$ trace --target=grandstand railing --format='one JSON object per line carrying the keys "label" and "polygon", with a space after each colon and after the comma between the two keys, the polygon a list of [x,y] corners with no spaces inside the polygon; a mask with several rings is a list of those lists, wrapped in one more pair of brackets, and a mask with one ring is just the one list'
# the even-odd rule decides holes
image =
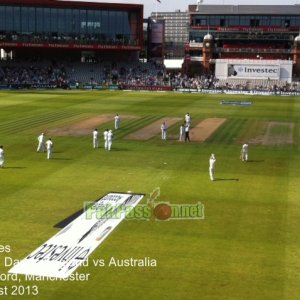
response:
{"label": "grandstand railing", "polygon": [[218,47],[217,50],[217,52],[227,52],[236,53],[247,52],[247,53],[251,52],[254,53],[252,52],[258,53],[256,52],[263,53],[276,53],[289,54],[293,53],[293,50],[291,49],[278,49],[260,48],[226,48]]}

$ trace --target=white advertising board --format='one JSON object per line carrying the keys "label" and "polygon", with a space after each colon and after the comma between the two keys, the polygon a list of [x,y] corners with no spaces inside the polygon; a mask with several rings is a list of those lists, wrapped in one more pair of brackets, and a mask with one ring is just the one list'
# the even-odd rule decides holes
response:
{"label": "white advertising board", "polygon": [[215,75],[217,79],[224,80],[232,80],[236,79],[243,80],[276,80],[290,82],[292,81],[293,61],[289,60],[285,60],[251,59],[215,59]]}
{"label": "white advertising board", "polygon": [[279,65],[265,65],[251,64],[253,65],[245,64],[228,64],[227,75],[228,73],[228,78],[241,78],[245,79],[249,78],[258,79],[271,79],[278,80],[279,78],[280,73],[280,69]]}
{"label": "white advertising board", "polygon": [[55,235],[35,250],[8,271],[12,273],[59,278],[66,278],[74,272],[76,268],[84,262],[88,257],[105,239],[137,204],[141,201],[144,196],[143,194],[117,193],[110,193],[100,199],[83,212],[83,213]]}

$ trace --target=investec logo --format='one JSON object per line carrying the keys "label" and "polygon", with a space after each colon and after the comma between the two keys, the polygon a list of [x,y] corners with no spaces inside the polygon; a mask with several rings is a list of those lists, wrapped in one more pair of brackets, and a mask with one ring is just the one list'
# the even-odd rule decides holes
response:
{"label": "investec logo", "polygon": [[239,67],[238,68],[238,72],[241,73],[259,74],[266,74],[273,75],[278,73],[278,67],[264,66],[250,66],[252,67],[245,66],[241,66]]}

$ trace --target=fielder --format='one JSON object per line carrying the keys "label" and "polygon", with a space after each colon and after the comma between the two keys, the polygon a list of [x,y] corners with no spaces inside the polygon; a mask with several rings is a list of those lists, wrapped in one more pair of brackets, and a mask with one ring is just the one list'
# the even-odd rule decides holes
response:
{"label": "fielder", "polygon": [[215,167],[216,159],[214,155],[215,154],[211,154],[209,161],[209,172],[210,180],[213,181],[215,180],[214,175],[215,171]]}
{"label": "fielder", "polygon": [[38,137],[38,139],[37,137],[38,143],[37,152],[41,151],[44,152],[45,150],[45,137],[44,133],[41,133]]}
{"label": "fielder", "polygon": [[4,156],[4,150],[2,144],[0,147],[0,168],[4,168],[4,161],[5,163]]}
{"label": "fielder", "polygon": [[107,151],[108,147],[108,142],[107,138],[109,130],[107,129],[106,128],[104,132],[103,133],[104,143],[104,147]]}
{"label": "fielder", "polygon": [[248,144],[246,143],[242,145],[241,154],[241,160],[244,161],[248,161]]}
{"label": "fielder", "polygon": [[112,130],[109,130],[107,134],[107,146],[109,152],[111,149],[112,144],[113,134]]}
{"label": "fielder", "polygon": [[180,127],[179,137],[179,141],[181,141],[181,143],[184,139],[184,128],[185,130],[184,125],[183,123]]}
{"label": "fielder", "polygon": [[162,140],[166,140],[167,138],[167,127],[165,122],[163,122],[161,126],[161,136]]}
{"label": "fielder", "polygon": [[185,122],[186,124],[191,125],[191,117],[189,113],[186,113],[185,118]]}
{"label": "fielder", "polygon": [[50,137],[46,142],[47,155],[47,159],[50,159],[52,157],[52,153],[53,143]]}
{"label": "fielder", "polygon": [[96,129],[95,128],[92,134],[93,138],[93,147],[94,149],[99,147],[98,134],[98,130]]}
{"label": "fielder", "polygon": [[115,129],[118,129],[120,126],[120,121],[121,121],[119,116],[117,113],[115,117],[114,116],[115,124]]}

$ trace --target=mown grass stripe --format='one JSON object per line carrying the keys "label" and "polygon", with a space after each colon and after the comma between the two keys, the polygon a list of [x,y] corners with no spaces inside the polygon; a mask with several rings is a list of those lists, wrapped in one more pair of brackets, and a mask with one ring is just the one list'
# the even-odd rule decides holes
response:
{"label": "mown grass stripe", "polygon": [[158,119],[160,119],[156,116],[151,116],[149,115],[136,120],[135,120],[129,124],[127,124],[123,131],[119,132],[121,133],[118,132],[118,136],[119,138],[123,138],[129,134],[142,128],[152,123]]}
{"label": "mown grass stripe", "polygon": [[230,144],[235,143],[236,140],[242,127],[245,125],[246,121],[245,119],[236,119],[234,123],[234,125],[231,129],[230,132],[227,133],[225,141],[226,144]]}
{"label": "mown grass stripe", "polygon": [[230,119],[225,122],[206,142],[207,143],[214,143],[230,144],[235,141],[239,133],[241,128],[246,124],[247,120],[245,119],[241,119],[237,118],[239,119]]}
{"label": "mown grass stripe", "polygon": [[69,113],[65,114],[66,113],[62,114],[44,115],[36,118],[28,119],[19,120],[15,122],[10,122],[10,123],[5,125],[5,126],[0,127],[0,132],[3,133],[12,133],[24,131],[31,128],[39,126],[66,118],[74,115],[77,113]]}
{"label": "mown grass stripe", "polygon": [[36,118],[32,118],[32,120],[27,119],[25,120],[19,121],[12,123],[6,125],[8,126],[4,126],[0,129],[6,130],[4,129],[11,129],[13,125],[13,127],[23,127],[27,125],[27,124],[44,123],[48,121],[49,120],[53,120],[61,118],[66,117],[66,115],[52,115],[48,116],[43,116]]}
{"label": "mown grass stripe", "polygon": [[41,114],[34,116],[27,117],[13,121],[4,122],[0,123],[0,130],[1,128],[10,127],[12,123],[13,124],[16,125],[14,124],[22,123],[22,125],[25,121],[25,124],[28,120],[32,121],[30,120],[36,119],[34,120],[42,119],[49,116],[53,116],[66,115],[66,112],[62,112],[58,113],[56,112],[52,112],[54,113]]}

